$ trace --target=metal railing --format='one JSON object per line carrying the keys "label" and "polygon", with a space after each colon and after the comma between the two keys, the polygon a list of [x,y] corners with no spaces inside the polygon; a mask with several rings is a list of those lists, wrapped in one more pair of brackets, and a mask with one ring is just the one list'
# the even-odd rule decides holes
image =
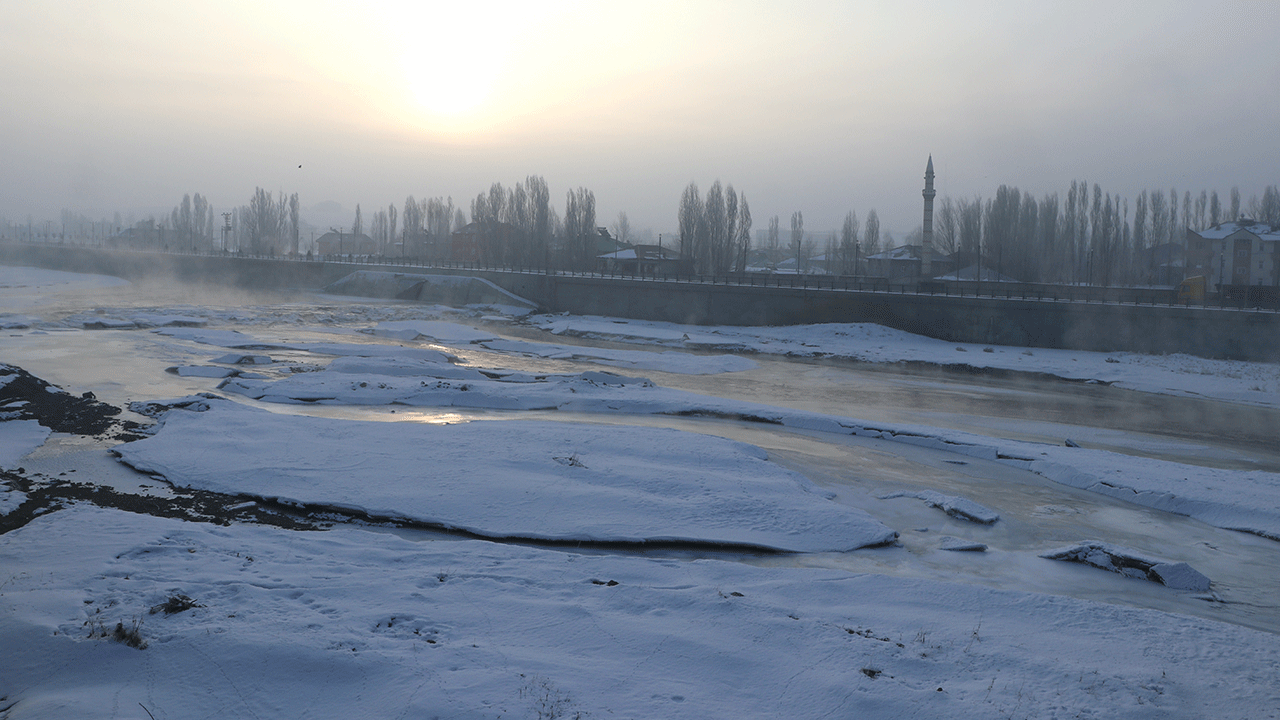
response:
{"label": "metal railing", "polygon": [[1280,304],[1259,303],[1244,293],[1235,298],[1222,293],[1200,300],[1179,300],[1174,289],[1109,286],[1042,284],[984,281],[920,281],[903,278],[782,273],[748,273],[702,274],[655,271],[639,273],[616,268],[592,271],[565,269],[532,264],[443,261],[412,257],[394,257],[374,255],[267,255],[238,252],[114,247],[73,241],[33,242],[6,240],[5,243],[38,246],[71,246],[103,251],[148,254],[161,254],[296,263],[324,263],[412,269],[499,273],[622,280],[637,282],[658,282],[781,289],[822,292],[840,292],[997,299],[1057,303],[1082,303],[1202,308],[1256,312],[1280,312]]}

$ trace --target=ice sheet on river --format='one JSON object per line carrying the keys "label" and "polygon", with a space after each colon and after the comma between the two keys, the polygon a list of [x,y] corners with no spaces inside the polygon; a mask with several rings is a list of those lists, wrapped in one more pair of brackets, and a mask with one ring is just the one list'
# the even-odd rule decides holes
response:
{"label": "ice sheet on river", "polygon": [[[641,413],[718,417],[749,420],[804,430],[849,434],[877,438],[996,461],[1026,469],[1060,483],[1166,511],[1190,516],[1215,526],[1280,539],[1280,473],[1224,470],[1118,454],[1101,450],[1072,448],[994,438],[924,426],[880,423],[698,395],[657,386],[645,379],[624,377],[602,372],[541,376],[485,370],[481,378],[457,376],[472,369],[442,364],[418,363],[412,369],[365,376],[331,370],[294,375],[280,380],[237,378],[225,380],[222,389],[269,402],[425,406],[520,410],[551,409],[579,412]],[[386,367],[407,368],[407,364],[388,358]]]}
{"label": "ice sheet on river", "polygon": [[499,339],[479,343],[485,348],[499,352],[521,354],[553,359],[577,360],[632,370],[647,370],[696,375],[702,375],[749,370],[757,366],[753,360],[737,355],[724,355],[708,356],[669,350],[661,352],[599,348]]}
{"label": "ice sheet on river", "polygon": [[755,546],[792,551],[841,551],[893,541],[897,534],[862,511],[831,502],[803,476],[768,462],[764,451],[749,445],[675,430],[550,422],[496,421],[443,426],[418,423],[363,422],[276,414],[217,399],[204,403],[205,411],[179,409],[163,414],[163,425],[153,437],[116,447],[123,461],[140,470],[161,475],[177,486],[354,510],[378,517],[405,518],[491,536],[598,541],[688,541]]}
{"label": "ice sheet on river", "polygon": [[1000,517],[998,513],[978,503],[963,497],[948,495],[930,490],[920,491],[901,491],[880,495],[880,499],[890,499],[902,497],[910,497],[922,500],[928,505],[944,511],[951,516],[981,524],[993,524],[998,521]]}

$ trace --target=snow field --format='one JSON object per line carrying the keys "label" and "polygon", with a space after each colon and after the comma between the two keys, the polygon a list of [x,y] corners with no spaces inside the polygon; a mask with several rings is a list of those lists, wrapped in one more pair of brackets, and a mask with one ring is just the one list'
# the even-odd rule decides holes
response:
{"label": "snow field", "polygon": [[[1056,597],[825,570],[756,568],[715,560],[684,561],[559,552],[476,541],[420,542],[347,527],[312,533],[243,525],[220,527],[86,507],[54,512],[0,538],[0,566],[42,569],[13,575],[0,588],[0,638],[22,652],[0,654],[8,701],[22,718],[135,716],[140,702],[158,718],[225,716],[290,717],[547,717],[554,706],[562,717],[822,717],[831,715],[885,717],[1267,718],[1280,706],[1280,647],[1265,633],[1193,618]],[[95,625],[136,622],[146,650],[88,636]],[[202,606],[171,615],[148,610],[179,593]]]}

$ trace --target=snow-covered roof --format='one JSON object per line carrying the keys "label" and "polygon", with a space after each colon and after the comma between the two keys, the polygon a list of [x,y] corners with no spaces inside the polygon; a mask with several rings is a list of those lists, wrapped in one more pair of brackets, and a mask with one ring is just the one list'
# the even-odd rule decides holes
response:
{"label": "snow-covered roof", "polygon": [[1198,231],[1191,231],[1203,239],[1212,240],[1219,240],[1224,239],[1241,231],[1247,232],[1267,241],[1280,241],[1280,229],[1274,228],[1265,223],[1245,218],[1236,221],[1226,222]]}
{"label": "snow-covered roof", "polygon": [[622,260],[643,260],[647,261],[670,260],[680,260],[680,253],[672,248],[655,245],[636,245],[634,246],[596,256],[601,259]]}
{"label": "snow-covered roof", "polygon": [[888,249],[888,250],[872,255],[867,259],[878,260],[904,260],[919,259],[921,256],[921,246],[915,245],[904,245]]}

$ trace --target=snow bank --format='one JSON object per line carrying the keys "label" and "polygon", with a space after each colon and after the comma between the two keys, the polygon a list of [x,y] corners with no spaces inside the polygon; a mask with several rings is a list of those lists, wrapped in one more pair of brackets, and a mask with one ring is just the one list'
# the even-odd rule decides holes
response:
{"label": "snow bank", "polygon": [[0,469],[12,469],[19,465],[22,458],[45,443],[51,432],[48,428],[41,426],[36,419],[6,419],[4,409],[0,407]]}
{"label": "snow bank", "polygon": [[428,339],[446,345],[465,345],[498,339],[498,335],[471,326],[452,322],[436,320],[409,320],[405,321],[387,321],[378,324],[371,332],[376,336],[402,340]]}
{"label": "snow bank", "polygon": [[36,291],[44,295],[69,290],[87,290],[129,286],[129,281],[111,276],[58,271],[31,267],[0,265],[0,295],[10,296],[27,291]]}
{"label": "snow bank", "polygon": [[1059,483],[1158,509],[1192,517],[1217,527],[1248,532],[1280,541],[1280,474],[1257,471],[1224,470],[1135,457],[1104,451],[1010,442],[1002,451],[1002,462],[1027,469]]}
{"label": "snow bank", "polygon": [[40,323],[39,319],[28,315],[9,313],[0,313],[0,329],[6,330],[23,329],[28,329],[36,326]]}
{"label": "snow bank", "polygon": [[528,323],[554,334],[613,341],[799,357],[832,358],[879,363],[917,362],[937,365],[1046,374],[1072,380],[1095,381],[1146,392],[1201,397],[1280,408],[1280,364],[1207,359],[1184,355],[1151,355],[1029,348],[947,342],[867,323],[839,323],[770,327],[695,326],[592,316],[540,315],[529,318]]}
{"label": "snow bank", "polygon": [[[260,526],[216,526],[79,506],[46,515],[0,538],[5,613],[0,613],[0,646],[22,650],[0,654],[6,701],[15,717],[50,718],[113,716],[294,718],[423,717],[705,718],[935,717],[968,720],[1008,717],[1121,719],[1264,718],[1280,707],[1280,646],[1271,634],[1200,619],[1058,597],[828,570],[754,567],[736,562],[659,560],[615,555],[585,555],[481,542],[413,542],[388,534],[341,527],[327,532],[293,532]],[[89,634],[97,627],[135,623],[148,648],[139,651]],[[149,609],[184,594],[201,606],[167,616]]]}
{"label": "snow bank", "polygon": [[209,401],[206,411],[176,410],[163,414],[163,425],[153,437],[115,447],[124,462],[142,471],[161,475],[177,486],[352,510],[380,517],[404,518],[496,537],[625,542],[685,541],[765,547],[788,551],[841,551],[890,542],[898,535],[863,512],[825,499],[805,477],[767,462],[764,451],[749,445],[672,430],[543,422],[499,421],[447,426],[413,423],[362,422],[279,415],[225,401]]}

